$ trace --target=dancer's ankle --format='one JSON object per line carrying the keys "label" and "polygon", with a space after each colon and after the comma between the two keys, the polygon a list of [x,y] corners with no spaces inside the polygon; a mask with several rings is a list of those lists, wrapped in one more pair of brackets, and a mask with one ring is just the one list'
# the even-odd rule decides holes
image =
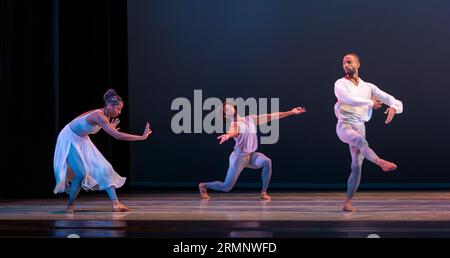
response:
{"label": "dancer's ankle", "polygon": [[113,211],[116,212],[127,212],[131,211],[131,209],[125,205],[121,203],[118,200],[113,202]]}
{"label": "dancer's ankle", "polygon": [[210,198],[207,192],[207,189],[204,183],[201,183],[198,185],[201,199],[209,200],[208,199]]}
{"label": "dancer's ankle", "polygon": [[383,159],[379,159],[377,162],[377,164],[382,170],[386,172],[393,171],[397,169],[397,165],[395,163],[388,161],[387,161]]}
{"label": "dancer's ankle", "polygon": [[356,210],[353,206],[351,200],[347,199],[344,204],[343,207],[343,211],[351,212],[355,212]]}
{"label": "dancer's ankle", "polygon": [[262,191],[260,197],[260,198],[264,200],[269,201],[271,200],[271,197],[266,193],[268,192]]}
{"label": "dancer's ankle", "polygon": [[66,208],[66,212],[69,213],[74,213],[75,210],[75,206],[73,202],[72,203],[68,203]]}

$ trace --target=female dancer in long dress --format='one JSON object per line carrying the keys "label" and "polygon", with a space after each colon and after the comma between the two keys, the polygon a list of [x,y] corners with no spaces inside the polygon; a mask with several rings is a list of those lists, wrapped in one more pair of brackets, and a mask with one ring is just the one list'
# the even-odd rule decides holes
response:
{"label": "female dancer in long dress", "polygon": [[117,140],[132,141],[145,141],[151,132],[148,122],[142,135],[134,135],[120,132],[117,126],[120,121],[117,117],[119,116],[124,105],[122,98],[113,89],[109,89],[104,95],[105,106],[101,108],[89,111],[79,116],[73,120],[63,128],[58,137],[54,155],[54,169],[56,180],[55,194],[65,192],[69,193],[69,198],[66,211],[69,213],[74,213],[74,203],[81,189],[92,190],[106,191],[112,203],[113,211],[117,212],[130,211],[128,207],[119,202],[115,189],[124,185],[126,178],[119,176],[108,161],[103,156],[92,142],[88,135],[97,133],[102,129]]}
{"label": "female dancer in long dress", "polygon": [[252,115],[244,117],[240,117],[237,113],[237,109],[234,104],[225,102],[222,107],[223,116],[232,122],[230,128],[226,134],[221,135],[216,139],[220,140],[219,145],[234,137],[236,143],[234,149],[229,158],[229,168],[224,182],[219,181],[202,183],[199,184],[200,195],[202,199],[210,199],[206,189],[211,189],[216,191],[229,192],[234,186],[240,174],[244,168],[248,168],[257,169],[262,168],[262,178],[263,184],[260,198],[269,202],[272,198],[267,194],[267,190],[272,172],[272,167],[271,160],[262,153],[256,152],[258,145],[255,123],[260,124],[266,123],[272,120],[284,118],[293,115],[298,115],[306,112],[306,109],[299,107],[292,109],[291,111],[260,115]]}

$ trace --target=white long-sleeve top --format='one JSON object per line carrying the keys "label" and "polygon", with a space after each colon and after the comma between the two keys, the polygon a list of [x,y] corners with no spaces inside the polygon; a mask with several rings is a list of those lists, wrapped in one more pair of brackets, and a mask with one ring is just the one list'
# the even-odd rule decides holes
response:
{"label": "white long-sleeve top", "polygon": [[335,114],[339,121],[353,123],[364,123],[369,121],[372,115],[373,105],[374,104],[372,98],[374,96],[383,103],[395,109],[397,114],[403,113],[403,103],[392,96],[381,90],[376,86],[374,84],[368,83],[359,78],[359,85],[357,86],[352,82],[344,77],[335,82],[334,90],[338,101],[335,105]]}

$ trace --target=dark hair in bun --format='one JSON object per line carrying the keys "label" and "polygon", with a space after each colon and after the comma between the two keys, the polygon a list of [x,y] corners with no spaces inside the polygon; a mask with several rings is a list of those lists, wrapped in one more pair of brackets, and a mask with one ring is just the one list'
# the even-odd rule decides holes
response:
{"label": "dark hair in bun", "polygon": [[103,98],[104,102],[105,100],[105,105],[112,104],[113,106],[118,105],[121,101],[123,104],[123,100],[122,99],[117,93],[114,89],[108,89],[104,95]]}

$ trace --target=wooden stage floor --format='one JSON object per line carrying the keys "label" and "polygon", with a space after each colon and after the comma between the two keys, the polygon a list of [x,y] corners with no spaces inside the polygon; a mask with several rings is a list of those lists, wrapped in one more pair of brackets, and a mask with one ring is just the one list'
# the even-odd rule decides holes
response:
{"label": "wooden stage floor", "polygon": [[305,237],[364,237],[375,234],[381,237],[450,237],[450,191],[381,191],[359,192],[354,201],[354,206],[358,209],[356,213],[341,212],[344,192],[271,192],[273,199],[270,203],[259,200],[257,192],[236,191],[229,193],[212,193],[209,201],[200,200],[197,193],[185,192],[124,194],[120,196],[122,202],[131,208],[133,212],[121,213],[110,212],[110,203],[105,195],[83,193],[77,201],[77,213],[68,215],[64,213],[66,198],[59,198],[35,200],[0,200],[0,237],[65,237],[71,234],[76,234],[82,237],[177,237],[185,238],[210,237],[264,238]]}

